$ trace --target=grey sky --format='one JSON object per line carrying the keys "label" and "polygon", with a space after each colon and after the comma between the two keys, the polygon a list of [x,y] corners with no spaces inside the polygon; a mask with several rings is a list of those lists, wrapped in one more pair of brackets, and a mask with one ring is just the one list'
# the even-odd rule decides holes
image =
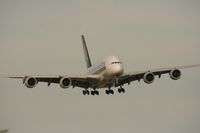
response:
{"label": "grey sky", "polygon": [[[84,60],[80,37],[81,33],[85,35],[93,64],[99,61],[110,55],[117,55],[124,63],[125,71],[132,71],[145,70],[153,68],[193,64],[200,63],[200,1],[196,0],[154,0],[150,1],[146,0],[141,1],[137,0],[125,0],[121,1],[117,0],[73,0],[69,1],[59,0],[36,0],[32,1],[26,0],[0,0],[0,73],[5,74],[12,74],[16,75],[21,74],[81,74],[85,73],[86,68]],[[0,79],[0,129],[9,129],[10,133],[41,133],[45,132],[52,133],[58,132],[91,133],[95,132],[98,133],[119,133],[123,132],[130,133],[134,132],[141,133],[186,133],[190,132],[195,133],[200,133],[200,102],[200,81],[199,76],[200,72],[199,68],[182,70],[183,75],[181,79],[176,81],[171,80],[168,75],[164,75],[160,80],[156,80],[153,84],[149,85],[142,83],[133,82],[130,86],[125,85],[126,93],[122,95],[117,93],[111,97],[104,94],[104,90],[99,91],[101,95],[97,97],[87,96],[83,96],[80,88],[64,90],[57,85],[52,85],[48,88],[46,84],[39,84],[33,89],[28,89],[23,86],[22,82],[18,80]]]}

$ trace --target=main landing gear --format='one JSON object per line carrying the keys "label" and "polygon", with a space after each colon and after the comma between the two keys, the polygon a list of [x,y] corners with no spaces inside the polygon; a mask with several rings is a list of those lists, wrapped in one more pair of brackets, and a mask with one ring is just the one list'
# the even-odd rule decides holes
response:
{"label": "main landing gear", "polygon": [[[94,89],[90,91],[88,89],[84,89],[86,90],[83,90],[83,95],[90,95],[90,94],[94,96],[95,95],[99,95],[99,91],[98,91],[95,89]],[[112,88],[110,87],[106,90],[105,91],[105,92],[107,95],[112,94],[113,95],[114,94],[114,90],[110,89]],[[121,93],[125,93],[125,90],[121,85],[119,89],[118,87],[118,92]]]}
{"label": "main landing gear", "polygon": [[[107,95],[112,94],[114,94],[114,91],[111,89],[109,89],[105,91]],[[121,93],[125,93],[125,89],[121,87],[119,89],[118,87],[118,92]]]}
{"label": "main landing gear", "polygon": [[114,91],[110,88],[112,87],[108,87],[107,91],[106,89],[105,92],[107,95],[112,94],[114,94]]}
{"label": "main landing gear", "polygon": [[[91,91],[91,95],[95,96],[93,95],[99,95],[99,91],[95,90],[93,90]],[[89,90],[83,90],[83,95],[90,95],[90,94]]]}
{"label": "main landing gear", "polygon": [[89,90],[83,90],[83,95],[89,95],[89,93],[90,95]]}
{"label": "main landing gear", "polygon": [[91,90],[91,95],[99,95],[99,91],[95,90],[93,90],[92,92]]}
{"label": "main landing gear", "polygon": [[107,89],[109,90],[105,90],[106,94],[110,95],[108,94],[114,94],[114,91],[111,89]]}
{"label": "main landing gear", "polygon": [[119,89],[118,87],[118,92],[121,93],[125,93],[125,89],[124,88],[123,89],[121,85]]}

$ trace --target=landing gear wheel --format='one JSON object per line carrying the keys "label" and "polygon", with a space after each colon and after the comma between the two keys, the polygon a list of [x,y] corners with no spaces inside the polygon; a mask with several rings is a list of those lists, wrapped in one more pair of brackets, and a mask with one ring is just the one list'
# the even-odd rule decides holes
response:
{"label": "landing gear wheel", "polygon": [[84,89],[83,91],[83,95],[86,95],[86,91]]}
{"label": "landing gear wheel", "polygon": [[114,91],[110,89],[105,91],[107,95],[108,94],[109,95],[110,94],[114,94]]}
{"label": "landing gear wheel", "polygon": [[88,89],[86,92],[87,96],[88,95],[90,94]]}
{"label": "landing gear wheel", "polygon": [[[93,95],[99,95],[99,92],[97,90],[93,90],[91,91],[91,95],[95,96]],[[88,90],[88,92],[89,92],[89,91]]]}
{"label": "landing gear wheel", "polygon": [[122,92],[125,93],[125,89],[123,88],[122,87]]}
{"label": "landing gear wheel", "polygon": [[109,90],[107,90],[105,91],[108,96],[109,94]]}
{"label": "landing gear wheel", "polygon": [[121,88],[118,88],[118,92],[121,93]]}
{"label": "landing gear wheel", "polygon": [[114,94],[114,91],[113,90],[109,90],[109,93]]}
{"label": "landing gear wheel", "polygon": [[95,95],[95,91],[91,91],[91,95],[95,96],[93,95]]}
{"label": "landing gear wheel", "polygon": [[99,95],[99,91],[95,91],[95,94],[98,95]]}
{"label": "landing gear wheel", "polygon": [[83,95],[89,95],[89,91],[87,90],[83,90]]}
{"label": "landing gear wheel", "polygon": [[125,93],[125,89],[123,88],[119,88],[118,91],[120,93]]}

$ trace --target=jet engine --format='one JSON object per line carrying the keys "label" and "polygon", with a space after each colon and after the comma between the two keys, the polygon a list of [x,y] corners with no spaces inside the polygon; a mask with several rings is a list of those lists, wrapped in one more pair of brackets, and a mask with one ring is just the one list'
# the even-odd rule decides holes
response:
{"label": "jet engine", "polygon": [[176,80],[180,79],[181,75],[181,71],[178,69],[172,69],[169,74],[170,74],[170,78],[174,80]]}
{"label": "jet engine", "polygon": [[27,88],[31,88],[36,87],[34,86],[38,83],[36,78],[32,77],[28,77],[24,79],[24,83]]}
{"label": "jet engine", "polygon": [[59,83],[61,88],[69,88],[70,87],[72,83],[70,78],[66,77],[65,77],[61,78],[61,79]]}
{"label": "jet engine", "polygon": [[150,72],[149,72],[145,73],[145,75],[143,77],[144,82],[148,84],[152,83],[154,81],[155,77],[156,76],[152,73]]}

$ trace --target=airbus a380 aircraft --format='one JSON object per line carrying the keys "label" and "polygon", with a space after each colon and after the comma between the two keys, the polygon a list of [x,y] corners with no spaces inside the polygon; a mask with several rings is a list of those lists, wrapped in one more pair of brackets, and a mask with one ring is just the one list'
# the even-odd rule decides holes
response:
{"label": "airbus a380 aircraft", "polygon": [[[160,78],[162,74],[169,74],[172,80],[177,80],[181,77],[181,73],[180,69],[182,69],[200,66],[200,64],[184,66],[166,68],[150,70],[143,71],[130,73],[124,73],[124,71],[122,63],[116,56],[111,56],[107,58],[98,65],[92,66],[87,48],[84,36],[82,35],[81,37],[82,39],[84,54],[87,67],[87,73],[86,75],[78,76],[68,76],[64,75],[52,76],[9,76],[8,78],[22,79],[26,87],[31,88],[35,87],[39,82],[46,82],[49,87],[51,83],[55,83],[60,85],[61,88],[67,88],[71,86],[74,87],[80,87],[84,89],[83,92],[84,95],[99,95],[99,93],[98,89],[103,88],[109,88],[105,90],[106,94],[114,94],[114,91],[110,88],[113,87],[119,87],[118,90],[119,93],[125,93],[125,89],[122,87],[125,83],[129,84],[134,81],[139,81],[143,79],[145,83],[149,84],[153,82],[157,75],[159,79]],[[91,91],[88,91],[90,87]]]}

